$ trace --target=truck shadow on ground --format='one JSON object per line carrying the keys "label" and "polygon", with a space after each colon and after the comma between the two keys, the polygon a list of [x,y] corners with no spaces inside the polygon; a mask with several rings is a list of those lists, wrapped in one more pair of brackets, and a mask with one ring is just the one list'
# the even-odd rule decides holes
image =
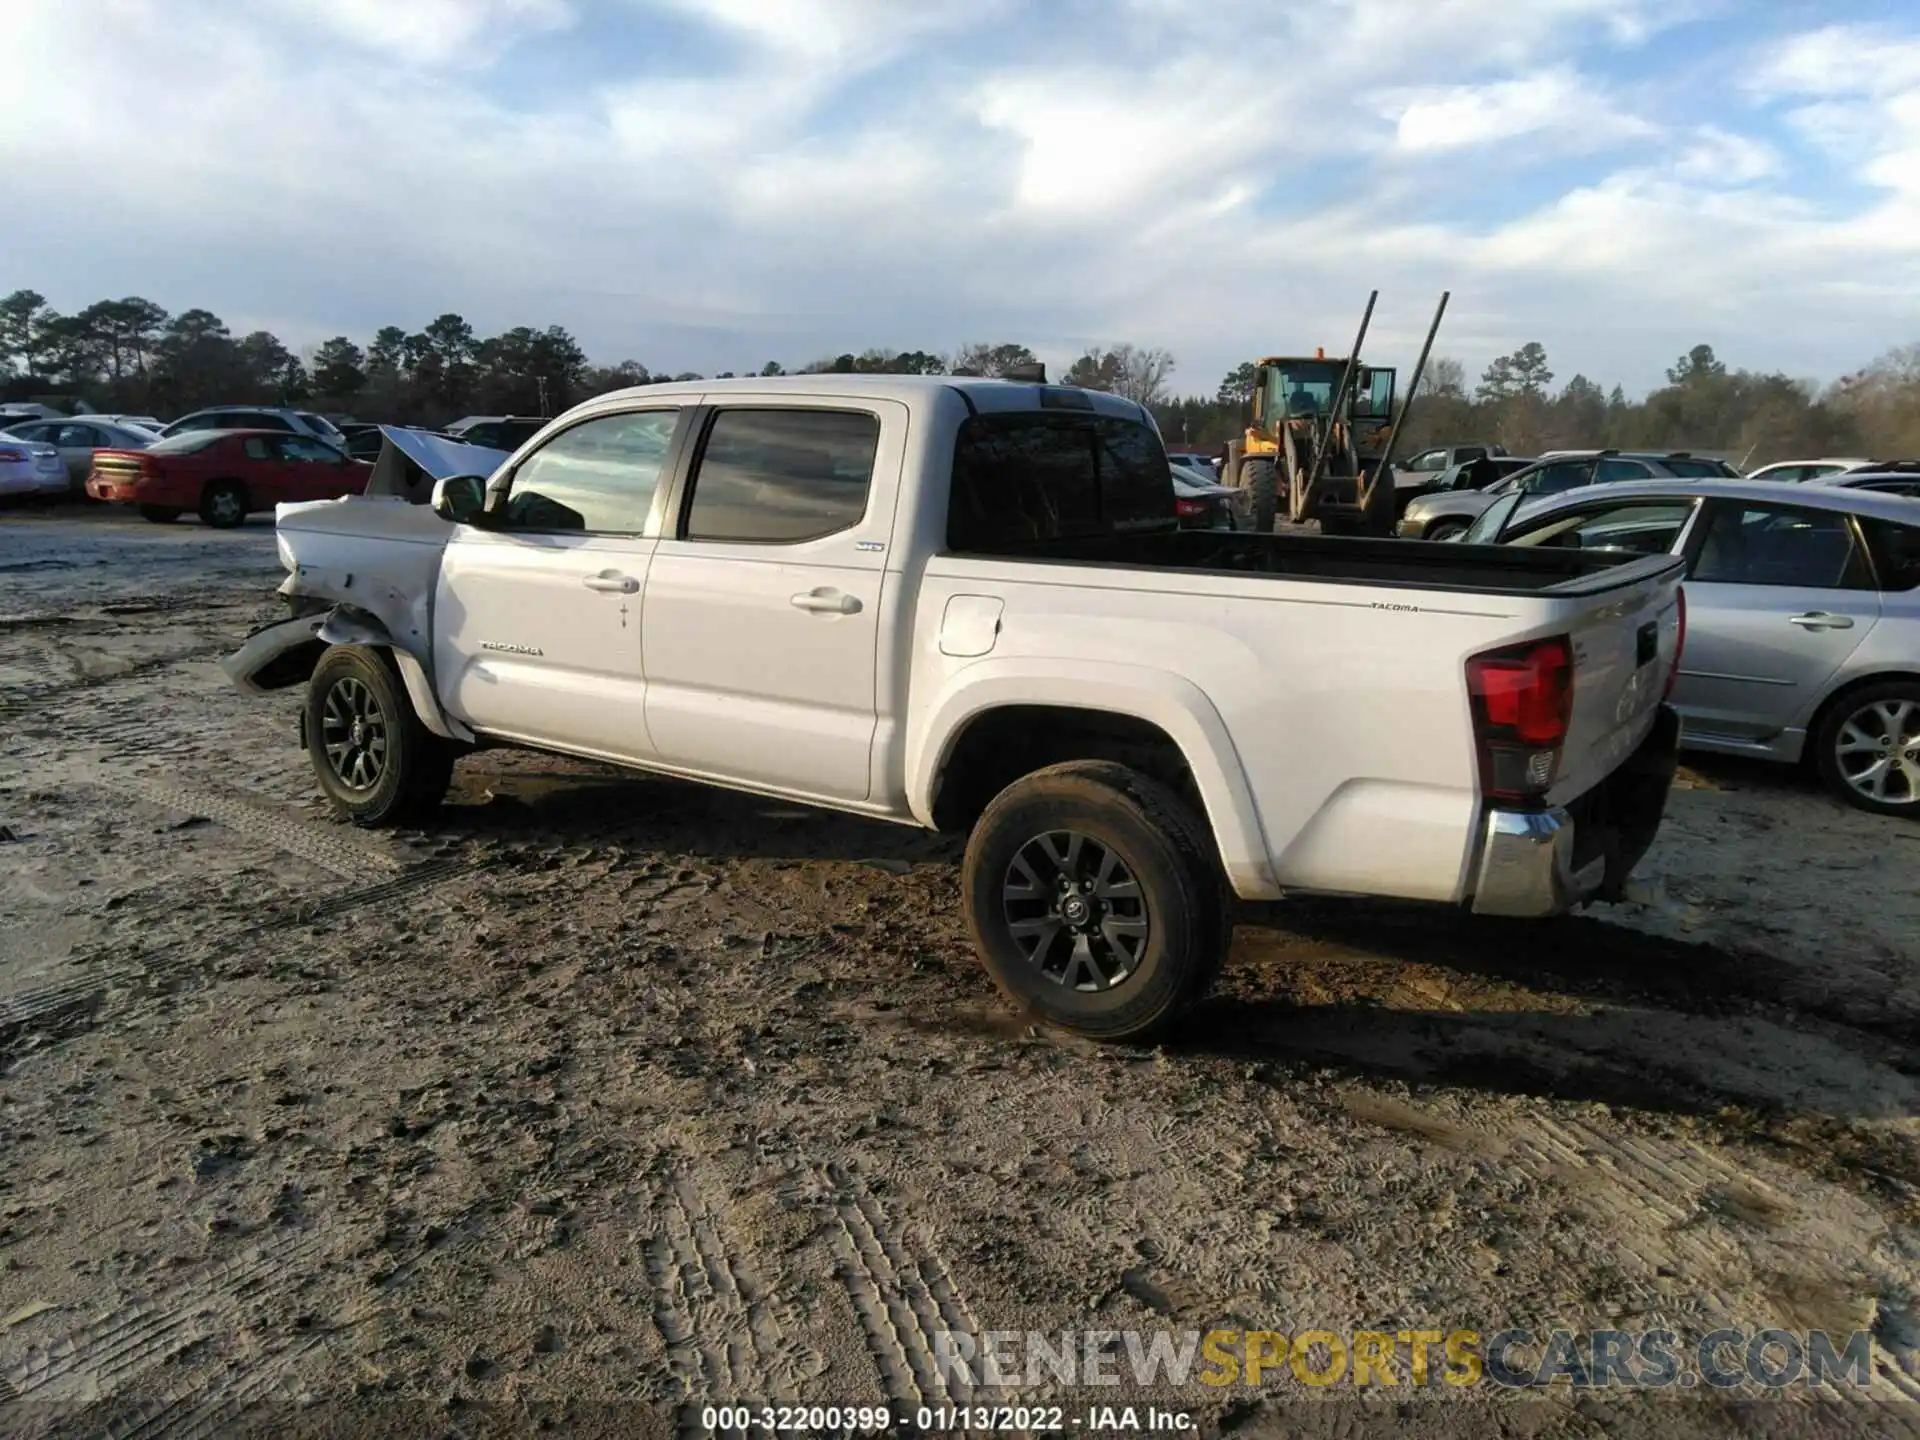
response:
{"label": "truck shadow on ground", "polygon": [[[1917,1086],[1898,1056],[1920,1053],[1920,1021],[1888,1014],[1884,994],[1834,993],[1824,977],[1774,957],[1661,938],[1583,915],[1552,922],[1497,922],[1427,905],[1297,898],[1245,909],[1221,995],[1198,1010],[1167,1047],[1174,1054],[1287,1064],[1308,1060],[1371,1076],[1552,1098],[1600,1101],[1655,1112],[1707,1115],[1729,1104],[1863,1118],[1920,1114]],[[542,761],[521,770],[467,774],[439,829],[478,840],[623,846],[702,859],[863,865],[893,872],[957,865],[963,840],[700,785]]]}
{"label": "truck shadow on ground", "polygon": [[[1168,1047],[1175,1053],[1255,1064],[1327,1066],[1362,1079],[1456,1086],[1488,1093],[1577,1102],[1596,1102],[1642,1112],[1714,1117],[1733,1107],[1764,1115],[1819,1115],[1841,1120],[1898,1120],[1920,1114],[1920,1083],[1838,1041],[1761,1022],[1710,1019],[1661,1011],[1612,1009],[1590,1012],[1404,1009],[1360,1001],[1313,1005],[1220,998],[1196,1011]],[[1910,1156],[1911,1181],[1920,1185],[1920,1152]]]}
{"label": "truck shadow on ground", "polygon": [[1288,951],[1304,944],[1307,953],[1436,967],[1510,985],[1608,1003],[1646,1005],[1705,1016],[1753,1015],[1756,1005],[1771,1014],[1795,1012],[1865,1032],[1920,1053],[1920,1017],[1898,1010],[1899,976],[1852,966],[1843,989],[1829,967],[1809,967],[1769,953],[1655,936],[1587,913],[1546,921],[1502,921],[1441,907],[1390,902],[1300,898],[1245,909],[1241,949],[1256,959],[1265,935]]}

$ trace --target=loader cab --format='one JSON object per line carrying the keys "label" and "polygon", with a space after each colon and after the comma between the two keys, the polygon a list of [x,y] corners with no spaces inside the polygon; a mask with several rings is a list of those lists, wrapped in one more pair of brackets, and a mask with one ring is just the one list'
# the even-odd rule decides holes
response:
{"label": "loader cab", "polygon": [[[1266,430],[1285,421],[1328,417],[1347,362],[1317,356],[1313,358],[1268,358],[1258,363],[1253,394],[1254,426]],[[1390,368],[1360,366],[1350,398],[1351,414],[1357,419],[1390,419],[1393,410],[1395,371]]]}

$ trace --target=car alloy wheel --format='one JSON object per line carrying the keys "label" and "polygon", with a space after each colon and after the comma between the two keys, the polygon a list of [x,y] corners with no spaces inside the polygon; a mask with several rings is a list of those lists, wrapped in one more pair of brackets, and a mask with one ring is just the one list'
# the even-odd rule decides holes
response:
{"label": "car alloy wheel", "polygon": [[1857,793],[1882,806],[1899,806],[1920,804],[1920,702],[1900,699],[1877,699],[1859,707],[1840,724],[1834,737],[1834,759],[1839,774]]}
{"label": "car alloy wheel", "polygon": [[388,757],[387,720],[373,691],[358,678],[344,676],[336,680],[327,695],[322,716],[321,743],[329,767],[344,787],[354,791],[369,791],[376,787],[384,774]]}
{"label": "car alloy wheel", "polygon": [[241,498],[238,492],[228,488],[223,488],[215,493],[209,500],[210,515],[214,523],[221,525],[236,525],[244,518]]}
{"label": "car alloy wheel", "polygon": [[1051,983],[1082,991],[1099,992],[1119,986],[1137,968],[1149,944],[1150,920],[1140,882],[1117,852],[1092,838],[1073,831],[1054,831],[1034,837],[1017,851],[1006,872],[1002,888],[1003,915],[1009,933],[1026,961]]}

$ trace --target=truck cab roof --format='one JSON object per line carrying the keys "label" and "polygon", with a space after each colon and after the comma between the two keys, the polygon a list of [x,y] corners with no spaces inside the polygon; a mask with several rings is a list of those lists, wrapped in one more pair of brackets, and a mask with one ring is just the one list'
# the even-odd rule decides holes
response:
{"label": "truck cab roof", "polygon": [[1079,410],[1133,419],[1151,419],[1144,407],[1115,394],[1065,385],[959,376],[852,375],[814,374],[663,383],[620,390],[596,398],[591,405],[655,398],[685,401],[708,395],[723,399],[745,395],[788,395],[798,397],[891,399],[922,407],[949,392],[957,394],[972,413],[1050,409]]}

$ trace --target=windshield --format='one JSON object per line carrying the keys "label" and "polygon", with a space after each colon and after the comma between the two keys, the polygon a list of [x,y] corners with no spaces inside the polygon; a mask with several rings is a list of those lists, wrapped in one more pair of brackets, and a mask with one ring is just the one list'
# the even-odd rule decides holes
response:
{"label": "windshield", "polygon": [[1482,513],[1461,537],[1461,543],[1495,543],[1501,531],[1524,497],[1509,484],[1508,493]]}
{"label": "windshield", "polygon": [[1272,368],[1269,380],[1271,402],[1269,410],[1273,415],[1302,416],[1326,413],[1330,408],[1342,367],[1332,362],[1306,361],[1290,361]]}
{"label": "windshield", "polygon": [[323,416],[299,411],[299,417],[319,434],[326,437],[344,439],[339,430]]}

